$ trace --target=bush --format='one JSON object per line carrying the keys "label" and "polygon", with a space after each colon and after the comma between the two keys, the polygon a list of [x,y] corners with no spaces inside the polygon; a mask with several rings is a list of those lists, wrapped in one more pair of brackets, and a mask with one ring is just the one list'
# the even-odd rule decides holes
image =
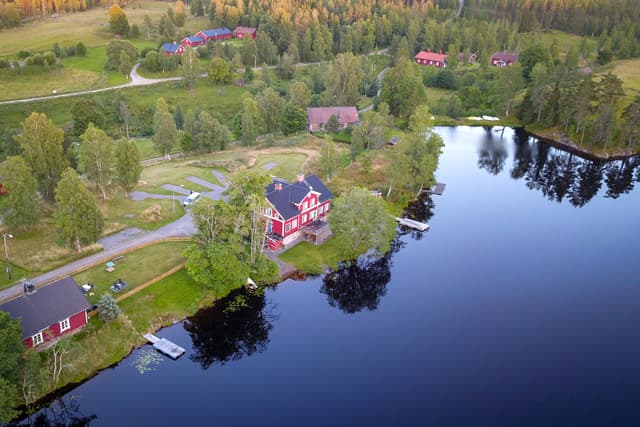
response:
{"label": "bush", "polygon": [[133,24],[131,27],[130,32],[130,36],[133,38],[137,38],[140,36],[140,32],[139,27],[137,24]]}
{"label": "bush", "polygon": [[200,58],[208,58],[210,53],[208,48],[205,46],[198,46],[196,49],[197,56]]}
{"label": "bush", "polygon": [[27,51],[23,50],[20,50],[17,55],[18,60],[19,59],[23,59],[27,58],[31,56],[31,53]]}
{"label": "bush", "polygon": [[78,42],[76,45],[76,55],[81,56],[86,56],[87,52],[87,48],[85,46],[82,42]]}
{"label": "bush", "polygon": [[47,65],[50,66],[56,63],[56,56],[54,52],[50,51],[47,51],[49,52],[45,52],[42,56],[43,60],[43,65]]}
{"label": "bush", "polygon": [[0,59],[0,69],[5,69],[10,68],[10,63],[9,61],[4,59]]}

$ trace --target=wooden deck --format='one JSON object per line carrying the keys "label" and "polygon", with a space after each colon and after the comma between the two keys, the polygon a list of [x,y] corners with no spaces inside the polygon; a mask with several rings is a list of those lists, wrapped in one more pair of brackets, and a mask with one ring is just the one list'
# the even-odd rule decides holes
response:
{"label": "wooden deck", "polygon": [[144,334],[145,339],[152,343],[154,348],[164,354],[170,357],[175,360],[183,354],[185,353],[185,349],[172,342],[168,340],[163,338],[159,338],[152,334]]}
{"label": "wooden deck", "polygon": [[420,231],[424,231],[430,228],[428,224],[407,218],[401,218],[397,217],[396,220],[399,224],[408,227],[419,230]]}
{"label": "wooden deck", "polygon": [[427,193],[432,194],[438,195],[442,195],[446,187],[446,184],[442,183],[437,183],[436,185],[427,190]]}

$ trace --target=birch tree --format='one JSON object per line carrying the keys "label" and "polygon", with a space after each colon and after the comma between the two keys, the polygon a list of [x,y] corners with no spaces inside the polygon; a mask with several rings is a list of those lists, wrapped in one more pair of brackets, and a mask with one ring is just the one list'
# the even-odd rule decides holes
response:
{"label": "birch tree", "polygon": [[114,145],[112,140],[107,136],[105,132],[90,123],[86,131],[81,137],[82,143],[80,146],[80,168],[86,175],[88,180],[94,183],[102,193],[103,200],[107,199],[106,190],[112,180],[114,163],[113,152]]}

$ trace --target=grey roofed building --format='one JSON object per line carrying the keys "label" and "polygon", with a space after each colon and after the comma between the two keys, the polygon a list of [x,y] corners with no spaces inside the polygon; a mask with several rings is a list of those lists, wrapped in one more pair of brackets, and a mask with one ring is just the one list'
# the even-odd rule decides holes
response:
{"label": "grey roofed building", "polygon": [[14,318],[20,318],[23,331],[23,338],[28,338],[56,323],[68,318],[73,315],[91,308],[90,304],[73,278],[67,277],[50,285],[40,288],[33,295],[25,295],[0,305],[0,310],[7,312]]}

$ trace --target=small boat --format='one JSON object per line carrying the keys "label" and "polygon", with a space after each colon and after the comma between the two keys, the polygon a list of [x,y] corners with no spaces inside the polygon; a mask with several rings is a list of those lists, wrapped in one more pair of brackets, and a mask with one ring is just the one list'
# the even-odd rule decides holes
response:
{"label": "small boat", "polygon": [[258,286],[257,285],[251,278],[247,278],[247,288],[251,290],[253,290],[257,289]]}
{"label": "small boat", "polygon": [[408,218],[404,218],[396,217],[396,221],[401,225],[416,229],[420,231],[424,231],[430,228],[428,224],[424,223],[414,220]]}

